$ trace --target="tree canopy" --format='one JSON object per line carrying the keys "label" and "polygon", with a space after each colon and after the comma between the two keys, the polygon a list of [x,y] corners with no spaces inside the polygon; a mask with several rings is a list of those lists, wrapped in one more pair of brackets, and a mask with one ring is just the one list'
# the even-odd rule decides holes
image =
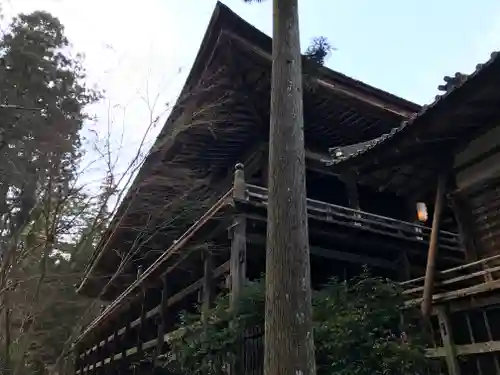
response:
{"label": "tree canopy", "polygon": [[85,72],[80,55],[73,56],[61,22],[49,13],[39,11],[29,14],[21,14],[13,19],[0,40],[0,310],[1,324],[0,333],[2,374],[43,374],[54,365],[76,323],[75,319],[88,309],[89,303],[76,295],[74,285],[80,277],[95,237],[102,229],[105,210],[98,191],[95,197],[86,193],[78,183],[78,169],[82,154],[81,129],[88,117],[85,107],[100,98],[99,92],[85,86]]}

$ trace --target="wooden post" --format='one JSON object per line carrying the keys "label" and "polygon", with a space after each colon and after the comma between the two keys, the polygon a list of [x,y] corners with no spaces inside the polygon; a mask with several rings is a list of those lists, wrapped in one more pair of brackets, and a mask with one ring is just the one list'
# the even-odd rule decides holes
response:
{"label": "wooden post", "polygon": [[113,335],[109,336],[107,340],[106,341],[106,345],[107,349],[106,351],[110,359],[110,361],[109,365],[111,369],[110,373],[116,373],[115,369],[114,371],[114,366],[115,362],[114,357],[116,344],[117,332],[117,328],[115,328],[113,332]]}
{"label": "wooden post", "polygon": [[446,174],[441,174],[438,179],[432,227],[428,253],[427,263],[424,286],[422,308],[422,314],[425,320],[427,320],[429,316],[432,304],[432,298],[435,274],[435,266],[438,249],[438,242],[442,209],[443,209],[443,203],[446,186]]}
{"label": "wooden post", "polygon": [[98,374],[97,362],[98,363],[101,357],[101,349],[100,344],[100,340],[98,337],[97,341],[94,358],[93,365],[94,365],[93,370],[93,374],[97,374],[96,375]]}
{"label": "wooden post", "polygon": [[399,276],[402,281],[409,280],[412,278],[411,269],[411,265],[410,261],[408,257],[408,253],[406,249],[402,249],[400,254],[399,256],[399,260],[398,265]]}
{"label": "wooden post", "polygon": [[80,357],[80,345],[77,344],[73,349],[74,356],[75,360],[74,361],[74,365],[75,373],[79,371],[81,374],[82,372],[82,365]]}
{"label": "wooden post", "polygon": [[346,188],[348,199],[349,207],[353,209],[358,210],[360,209],[359,197],[358,186],[355,178],[352,174],[348,174],[344,176],[343,175],[344,182],[346,186]]}
{"label": "wooden post", "polygon": [[84,346],[81,347],[82,351],[82,355],[80,365],[80,370],[81,368],[80,374],[82,374],[87,371],[86,368],[87,365],[86,360],[86,350]]}
{"label": "wooden post", "polygon": [[[230,279],[230,308],[233,312],[237,309],[237,305],[240,297],[241,290],[244,285],[246,278],[246,217],[240,213],[236,212],[234,216],[231,232]],[[235,168],[233,191],[233,198],[235,201],[245,199],[246,193],[245,179],[244,172],[244,168],[242,164],[237,164]],[[238,369],[241,363],[240,358],[240,353],[237,352],[235,358],[231,358],[228,364],[230,375],[234,375],[239,373]]]}
{"label": "wooden post", "polygon": [[[475,344],[476,343],[475,339],[472,325],[470,317],[467,311],[464,313],[469,336],[469,337],[471,344]],[[475,355],[474,360],[476,366],[477,374],[479,375],[483,375],[482,369],[481,367],[479,358]]]}
{"label": "wooden post", "polygon": [[[494,340],[493,335],[491,330],[491,326],[486,312],[483,308],[482,313],[482,314],[486,329],[489,341],[493,341]],[[494,353],[493,357],[496,373],[498,375],[500,374],[500,364],[497,353]]]}
{"label": "wooden post", "polygon": [[[241,290],[244,284],[246,277],[246,218],[241,213],[235,213],[231,234],[232,236],[231,246],[230,267],[231,284],[230,305],[231,309],[234,309],[239,298]],[[243,164],[237,164],[235,168],[233,198],[236,200],[241,200],[245,199],[246,191]]]}
{"label": "wooden post", "polygon": [[161,299],[160,303],[159,320],[157,337],[156,360],[162,354],[164,345],[164,336],[166,332],[166,322],[168,311],[168,292],[167,277],[165,274],[162,279]]}
{"label": "wooden post", "polygon": [[212,305],[213,299],[213,262],[212,255],[210,251],[204,251],[204,271],[202,291],[202,321],[205,326],[208,324],[207,321],[208,312]]}
{"label": "wooden post", "polygon": [[143,352],[143,347],[146,316],[147,309],[146,308],[146,302],[147,292],[144,288],[142,291],[142,295],[140,321],[138,329],[137,348],[137,352],[139,356],[141,356]]}
{"label": "wooden post", "polygon": [[451,198],[452,209],[456,220],[460,236],[460,238],[466,254],[466,262],[472,262],[478,260],[478,251],[477,246],[474,240],[473,230],[474,224],[470,214],[470,208],[468,208],[466,203],[459,193],[454,193]]}
{"label": "wooden post", "polygon": [[268,151],[266,148],[265,151],[262,151],[262,160],[261,158],[262,171],[261,175],[263,183],[263,186],[267,188],[269,185],[268,186],[269,178],[269,166],[268,155]]}
{"label": "wooden post", "polygon": [[128,341],[130,338],[131,326],[131,322],[129,317],[125,317],[126,321],[125,326],[125,331],[123,335],[122,334],[121,347],[122,356],[121,360],[123,365],[123,368],[128,368],[127,355],[127,349]]}
{"label": "wooden post", "polygon": [[460,369],[456,354],[456,352],[453,339],[453,335],[447,309],[445,306],[441,305],[436,307],[439,324],[440,331],[445,351],[446,359],[447,366],[449,375],[460,375]]}

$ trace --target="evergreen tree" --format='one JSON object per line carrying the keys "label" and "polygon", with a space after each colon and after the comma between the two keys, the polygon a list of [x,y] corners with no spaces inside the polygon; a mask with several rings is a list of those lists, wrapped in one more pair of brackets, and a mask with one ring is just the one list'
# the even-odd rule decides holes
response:
{"label": "evergreen tree", "polygon": [[[27,353],[34,354],[38,341],[32,337],[44,337],[43,330],[49,331],[48,327],[62,328],[61,321],[54,321],[55,315],[44,314],[51,299],[57,300],[63,295],[69,295],[73,284],[53,276],[62,272],[68,277],[72,273],[65,269],[70,249],[76,242],[68,229],[70,220],[75,220],[75,208],[91,198],[82,196],[76,185],[78,163],[82,154],[80,133],[83,123],[88,117],[84,107],[100,98],[96,92],[87,88],[84,83],[85,74],[79,57],[72,57],[69,51],[69,44],[60,21],[46,12],[36,12],[29,14],[22,14],[13,19],[7,31],[0,40],[0,305],[1,326],[0,330],[2,374],[19,373],[30,361]],[[33,362],[34,369],[46,369],[48,356],[37,362]]]}

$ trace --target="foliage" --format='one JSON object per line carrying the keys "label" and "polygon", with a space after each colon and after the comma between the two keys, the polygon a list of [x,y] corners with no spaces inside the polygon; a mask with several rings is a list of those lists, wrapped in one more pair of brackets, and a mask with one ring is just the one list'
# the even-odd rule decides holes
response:
{"label": "foliage", "polygon": [[75,318],[87,309],[89,303],[75,294],[74,284],[79,278],[89,251],[89,244],[102,228],[104,212],[100,194],[96,197],[85,194],[78,184],[78,168],[82,153],[80,131],[88,116],[84,108],[101,97],[96,91],[88,89],[84,83],[85,73],[79,56],[72,57],[69,51],[69,42],[64,34],[64,28],[58,19],[45,12],[36,12],[29,14],[21,14],[14,18],[0,40],[0,216],[0,324],[1,360],[8,369],[0,369],[0,372],[18,374],[30,373],[44,374],[55,361],[69,332],[75,328]]}
{"label": "foliage", "polygon": [[[403,298],[396,284],[386,280],[371,277],[366,273],[346,283],[333,279],[321,290],[314,293],[313,302],[317,371],[319,375],[398,375],[425,374],[431,366],[425,357],[418,330],[408,324],[402,325],[401,316]],[[256,282],[248,285],[244,290],[236,314],[232,314],[228,309],[228,294],[221,295],[206,316],[208,325],[202,324],[199,314],[182,313],[180,326],[173,335],[170,342],[172,350],[166,365],[172,372],[211,375],[222,375],[224,365],[228,359],[237,355],[238,343],[245,331],[254,327],[262,327],[264,323],[264,282]]]}
{"label": "foliage", "polygon": [[327,38],[323,37],[315,37],[312,41],[311,45],[307,49],[304,55],[307,59],[307,60],[312,62],[319,66],[323,66],[325,62],[326,57],[335,49],[328,40]]}

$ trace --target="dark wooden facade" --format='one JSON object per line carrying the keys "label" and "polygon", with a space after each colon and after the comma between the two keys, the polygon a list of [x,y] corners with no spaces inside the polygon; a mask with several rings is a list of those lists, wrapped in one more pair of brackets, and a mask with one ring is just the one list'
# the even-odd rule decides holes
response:
{"label": "dark wooden facade", "polygon": [[[168,353],[168,333],[174,329],[177,315],[181,310],[191,310],[199,303],[206,307],[217,293],[229,287],[234,299],[244,281],[259,277],[265,269],[265,246],[267,194],[267,163],[271,40],[222,5],[218,4],[187,82],[178,102],[146,161],[92,258],[79,290],[83,294],[109,302],[108,307],[82,333],[74,345],[77,373],[133,373],[134,369],[150,374]],[[454,165],[466,175],[472,165],[479,163],[471,141],[487,128],[477,123],[454,129],[451,123],[459,117],[453,112],[442,130],[433,126],[455,101],[467,96],[466,87],[482,87],[472,78],[430,108],[424,108],[322,67],[316,71],[304,94],[308,206],[313,286],[319,286],[333,276],[350,277],[367,265],[376,273],[403,281],[410,304],[420,303],[429,245],[433,237],[437,240],[435,301],[457,301],[438,305],[433,310],[442,326],[449,325],[449,311],[468,311],[470,295],[486,294],[493,299],[491,280],[495,277],[494,259],[476,262],[480,258],[495,254],[493,238],[480,239],[485,230],[480,217],[470,214],[474,203],[481,207],[481,201],[459,192],[463,179],[447,184],[447,196],[460,197],[443,206],[437,219],[421,225],[416,223],[416,202],[426,202],[432,219],[437,176]],[[428,355],[448,360],[449,368],[454,368],[456,355],[468,350],[454,345],[454,338],[436,334],[440,338]],[[259,373],[261,349],[260,332],[248,334],[245,360],[249,372]],[[412,133],[415,128],[452,136],[433,143],[422,135]],[[486,342],[496,343],[497,338],[490,327]],[[493,204],[487,214],[490,223],[495,214]],[[442,225],[436,232],[436,220]],[[327,151],[333,148],[334,158]],[[450,156],[440,150],[450,150]]]}
{"label": "dark wooden facade", "polygon": [[[406,294],[410,297],[409,304],[421,303],[425,289],[431,297],[435,336],[434,349],[429,349],[429,356],[446,358],[448,374],[500,374],[500,332],[496,323],[500,314],[499,276],[500,264],[499,228],[500,134],[500,89],[500,58],[495,51],[485,64],[478,65],[475,72],[459,82],[445,94],[390,132],[372,141],[362,145],[345,157],[333,153],[332,168],[339,173],[343,170],[355,171],[357,183],[413,197],[420,201],[434,202],[438,181],[444,181],[443,206],[453,212],[467,260],[467,264],[436,273],[424,287],[424,277],[403,282],[407,289]],[[434,253],[438,258],[441,254],[439,247]],[[430,250],[429,259],[433,261]]]}

